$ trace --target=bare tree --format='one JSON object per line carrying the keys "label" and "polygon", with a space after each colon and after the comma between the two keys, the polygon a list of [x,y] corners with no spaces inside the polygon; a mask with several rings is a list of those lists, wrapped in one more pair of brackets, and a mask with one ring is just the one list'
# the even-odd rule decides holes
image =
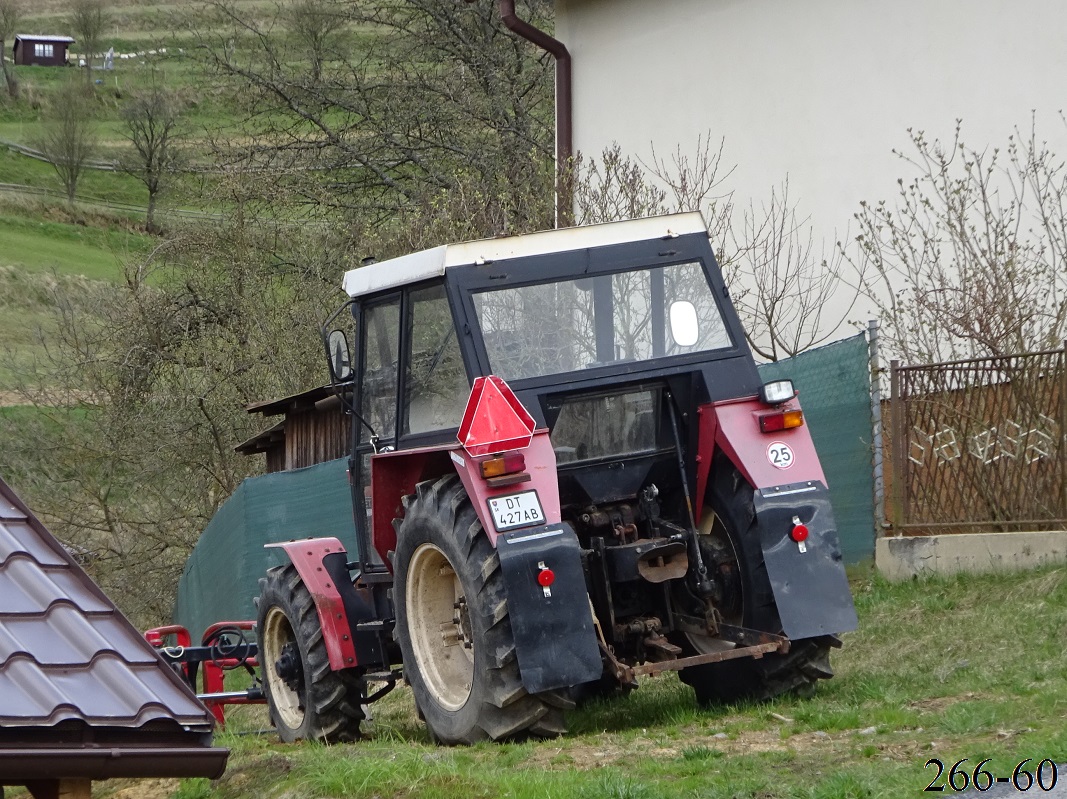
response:
{"label": "bare tree", "polygon": [[[320,7],[337,13],[337,25],[372,28],[376,35],[360,39],[360,47],[333,54],[318,81],[312,80],[287,39],[288,9],[256,14],[227,0],[204,0],[186,22],[197,55],[233,89],[232,106],[244,114],[240,133],[218,144],[218,161],[270,171],[306,198],[309,213],[338,212],[362,224],[395,229],[398,217],[420,216],[439,219],[448,214],[450,197],[463,194],[465,211],[478,206],[479,236],[551,227],[553,192],[540,189],[546,170],[551,174],[553,139],[550,61],[536,48],[505,28],[494,3],[443,3],[438,0],[370,0],[358,3],[318,2]],[[551,7],[547,0],[520,0],[519,14],[537,26],[547,20]]]}
{"label": "bare tree", "polygon": [[656,180],[665,185],[673,201],[672,206],[675,211],[701,211],[707,224],[712,241],[718,245],[717,255],[722,265],[730,258],[726,242],[734,211],[732,193],[724,187],[734,170],[732,166],[722,174],[725,141],[721,139],[717,148],[713,147],[711,135],[699,136],[693,149],[687,152],[678,144],[669,158],[660,157],[652,146],[651,161],[644,166]]}
{"label": "bare tree", "polygon": [[86,77],[91,83],[93,61],[96,53],[100,50],[102,37],[111,24],[111,17],[106,8],[104,0],[72,0],[70,17],[68,23],[73,34],[85,52]]}
{"label": "bare tree", "polygon": [[140,180],[149,192],[146,219],[146,230],[151,233],[159,232],[155,217],[157,199],[180,161],[181,153],[178,144],[182,115],[185,105],[183,98],[176,92],[160,85],[154,79],[150,88],[134,93],[124,104],[121,110],[125,138],[132,144],[133,151],[120,160],[120,168]]}
{"label": "bare tree", "polygon": [[[55,317],[45,341],[46,350],[21,378],[10,363],[10,386],[37,409],[30,419],[0,418],[0,472],[20,488],[65,542],[91,554],[94,577],[145,628],[169,617],[182,564],[209,519],[245,476],[262,465],[234,451],[234,444],[255,433],[257,421],[243,410],[252,401],[291,394],[323,381],[319,323],[339,302],[338,276],[356,259],[334,229],[262,217],[253,208],[233,209],[220,224],[181,227],[146,255],[129,259],[120,282],[96,285],[93,281],[53,281]],[[224,175],[218,181],[230,197],[240,197],[244,180],[261,180],[261,175]]]}
{"label": "bare tree", "polygon": [[653,149],[649,164],[626,157],[617,143],[605,150],[597,162],[578,154],[571,179],[578,225],[642,217],[677,211],[702,211],[721,267],[750,345],[757,355],[771,361],[792,356],[828,340],[838,332],[857,302],[858,291],[842,282],[843,258],[839,251],[817,254],[810,225],[789,201],[788,181],[771,193],[771,199],[758,210],[754,202],[738,222],[731,194],[724,186],[732,169],[722,174],[724,142],[713,148],[710,137],[701,136],[693,150],[676,147],[669,157],[659,157]]}
{"label": "bare tree", "polygon": [[744,214],[741,224],[730,231],[733,255],[723,267],[735,305],[745,324],[746,337],[756,354],[770,362],[790,357],[827,341],[846,323],[860,295],[843,281],[844,258],[839,250],[817,252],[810,224],[798,216],[796,206],[790,204],[788,179],[778,189],[772,190],[770,201],[758,210],[753,202]]}
{"label": "bare tree", "polygon": [[9,67],[4,53],[7,40],[14,37],[21,20],[21,7],[18,0],[0,0],[0,62],[8,93],[12,99],[17,99],[19,91],[18,82],[13,67]]}
{"label": "bare tree", "polygon": [[623,154],[620,146],[617,142],[604,150],[597,162],[580,153],[575,156],[572,164],[571,193],[575,204],[574,223],[584,225],[639,218],[668,213],[666,189],[651,183],[644,167]]}
{"label": "bare tree", "polygon": [[73,205],[79,180],[96,147],[96,138],[92,114],[93,108],[91,96],[87,95],[86,89],[70,79],[55,92],[43,121],[43,130],[38,147],[55,169],[64,187],[69,203]]}
{"label": "bare tree", "polygon": [[1059,346],[1067,332],[1067,166],[1037,137],[1034,124],[1026,135],[1016,131],[1004,149],[972,149],[962,142],[959,122],[950,142],[929,139],[922,131],[910,131],[913,153],[898,155],[917,175],[909,180],[900,180],[895,206],[883,201],[873,205],[863,203],[858,214],[857,253],[841,247],[853,266],[861,289],[878,308],[884,338],[898,356],[915,363],[1014,353]]}
{"label": "bare tree", "polygon": [[325,63],[332,56],[338,57],[337,46],[344,31],[347,15],[337,0],[296,0],[288,7],[288,28],[294,44],[299,46],[309,61],[309,78],[311,83],[316,84],[320,82]]}

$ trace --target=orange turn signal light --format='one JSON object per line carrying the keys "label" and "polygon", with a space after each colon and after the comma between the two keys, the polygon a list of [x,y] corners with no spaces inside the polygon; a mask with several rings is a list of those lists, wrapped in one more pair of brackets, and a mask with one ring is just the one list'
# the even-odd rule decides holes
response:
{"label": "orange turn signal light", "polygon": [[517,473],[525,471],[525,460],[522,453],[515,452],[490,458],[480,463],[481,474],[484,479],[488,479]]}
{"label": "orange turn signal light", "polygon": [[759,418],[760,428],[762,432],[767,433],[799,427],[804,424],[803,413],[800,409],[761,415]]}

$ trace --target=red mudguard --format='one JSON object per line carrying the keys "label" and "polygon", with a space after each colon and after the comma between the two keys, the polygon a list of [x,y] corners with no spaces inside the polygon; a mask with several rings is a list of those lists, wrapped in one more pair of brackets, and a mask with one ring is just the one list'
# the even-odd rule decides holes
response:
{"label": "red mudguard", "polygon": [[[699,408],[699,425],[696,512],[700,519],[715,451],[722,450],[752,487],[756,531],[783,630],[789,638],[796,640],[846,632],[857,628],[857,619],[843,565],[838,534],[822,469],[807,426],[769,433],[761,432],[759,416],[776,412],[755,398],[709,404]],[[802,545],[789,534],[796,524],[804,525],[808,536]],[[800,407],[795,398],[776,410],[796,410]]]}
{"label": "red mudguard", "polygon": [[499,488],[490,487],[480,476],[478,463],[490,456],[471,456],[458,443],[375,455],[371,459],[372,482],[371,497],[373,533],[372,540],[374,548],[391,570],[392,566],[389,554],[396,548],[396,536],[391,522],[402,515],[401,502],[403,496],[414,493],[417,482],[435,478],[454,471],[458,474],[494,547],[498,536],[488,509],[489,499],[532,489],[537,491],[545,516],[541,524],[557,523],[561,520],[555,454],[546,428],[534,432],[529,446],[523,450],[529,481]]}
{"label": "red mudguard", "polygon": [[335,671],[357,665],[355,647],[352,637],[352,627],[338,588],[323,563],[324,558],[329,554],[345,553],[345,548],[337,538],[323,538],[272,544],[266,546],[284,549],[311,594],[317,611],[331,668]]}
{"label": "red mudguard", "polygon": [[[722,450],[754,489],[808,481],[818,481],[825,485],[825,477],[807,426],[769,433],[760,432],[759,416],[771,412],[770,408],[754,397],[708,404],[698,407],[698,437],[696,517],[700,519],[712,461],[716,451]],[[801,407],[795,398],[782,406],[779,410],[796,410]]]}

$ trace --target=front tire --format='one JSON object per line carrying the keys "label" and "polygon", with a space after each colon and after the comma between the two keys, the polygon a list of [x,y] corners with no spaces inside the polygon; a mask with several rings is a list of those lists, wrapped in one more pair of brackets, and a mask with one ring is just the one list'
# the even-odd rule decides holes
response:
{"label": "front tire", "polygon": [[499,560],[458,477],[451,475],[418,484],[415,495],[404,498],[405,517],[394,522],[396,530],[394,601],[397,616],[396,637],[402,653],[406,678],[412,689],[417,706],[435,742],[451,745],[526,736],[551,737],[564,733],[563,710],[571,704],[555,691],[532,696],[522,686]]}
{"label": "front tire", "polygon": [[357,740],[363,715],[360,682],[354,670],[331,671],[317,611],[310,594],[295,567],[289,564],[270,569],[265,578],[261,578],[257,625],[263,686],[271,721],[284,742],[308,739],[330,742],[344,742]]}
{"label": "front tire", "polygon": [[[727,458],[720,454],[713,464],[714,476],[709,489],[709,500],[714,513],[714,524],[707,524],[701,537],[702,552],[716,555],[725,572],[718,576],[731,589],[724,599],[724,618],[728,623],[781,635],[782,627],[774,595],[764,560],[753,500],[753,489]],[[832,639],[828,636],[792,641],[787,654],[769,654],[759,659],[743,658],[682,669],[680,680],[693,687],[699,704],[728,703],[746,699],[766,700],[789,693],[811,695],[818,680],[833,677],[829,656]],[[695,654],[717,649],[718,640],[689,636],[688,646]]]}

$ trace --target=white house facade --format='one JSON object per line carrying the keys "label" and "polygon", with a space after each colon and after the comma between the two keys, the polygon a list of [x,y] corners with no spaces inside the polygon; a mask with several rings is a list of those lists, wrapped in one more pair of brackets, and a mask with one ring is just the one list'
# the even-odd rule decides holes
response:
{"label": "white house facade", "polygon": [[788,176],[791,197],[812,220],[817,238],[830,242],[843,235],[861,200],[893,199],[897,179],[911,174],[892,150],[909,150],[908,128],[925,131],[928,137],[951,140],[957,119],[963,119],[963,138],[970,147],[1000,146],[1017,126],[1027,132],[1035,112],[1039,134],[1067,158],[1067,126],[1058,113],[1067,105],[1067,4],[1061,0],[735,0],[556,0],[556,33],[573,57],[574,148],[592,157],[616,141],[626,154],[648,160],[653,143],[661,156],[679,146],[692,152],[699,136],[725,140],[723,163],[736,168],[728,182],[738,205],[759,204]]}

